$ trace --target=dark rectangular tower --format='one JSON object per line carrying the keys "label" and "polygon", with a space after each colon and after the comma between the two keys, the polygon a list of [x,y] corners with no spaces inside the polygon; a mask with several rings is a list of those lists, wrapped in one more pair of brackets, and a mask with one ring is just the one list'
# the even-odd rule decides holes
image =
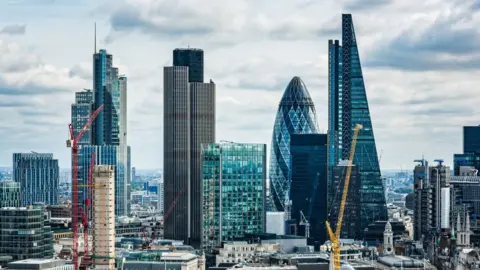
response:
{"label": "dark rectangular tower", "polygon": [[187,66],[189,69],[189,73],[188,82],[197,82],[204,83],[204,52],[200,49],[188,48],[186,49],[175,49],[173,52],[173,66]]}
{"label": "dark rectangular tower", "polygon": [[326,235],[325,220],[327,220],[327,134],[293,134],[290,141],[291,161],[291,181],[290,198],[292,201],[292,208],[291,217],[297,221],[298,235],[305,235],[305,226],[300,226],[301,217],[300,210],[310,223],[310,236],[314,242],[316,242],[318,246],[326,241]]}
{"label": "dark rectangular tower", "polygon": [[480,154],[480,126],[464,126],[463,129],[463,143],[464,153],[473,153]]}

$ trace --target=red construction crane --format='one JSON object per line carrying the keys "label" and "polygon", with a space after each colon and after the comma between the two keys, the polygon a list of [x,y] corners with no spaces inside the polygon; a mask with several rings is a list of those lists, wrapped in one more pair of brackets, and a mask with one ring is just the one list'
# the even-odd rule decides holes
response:
{"label": "red construction crane", "polygon": [[[83,262],[86,267],[86,269],[88,269],[89,263],[89,245],[88,240],[89,218],[89,208],[91,204],[91,199],[90,201],[91,194],[91,190],[89,189],[94,187],[93,182],[93,169],[95,162],[95,152],[92,152],[92,157],[91,155],[88,177],[88,184],[86,185],[82,185],[86,187],[86,192],[85,207],[82,216],[82,220],[84,239],[84,258]],[[93,204],[92,207],[93,208]]]}
{"label": "red construction crane", "polygon": [[66,143],[68,148],[72,148],[72,157],[73,161],[72,168],[72,231],[73,237],[72,250],[74,269],[78,269],[78,217],[80,208],[78,200],[78,153],[79,147],[78,142],[80,141],[84,134],[96,118],[102,109],[103,109],[104,105],[101,105],[98,109],[93,112],[88,121],[76,136],[72,124],[69,124],[69,128],[70,136]]}

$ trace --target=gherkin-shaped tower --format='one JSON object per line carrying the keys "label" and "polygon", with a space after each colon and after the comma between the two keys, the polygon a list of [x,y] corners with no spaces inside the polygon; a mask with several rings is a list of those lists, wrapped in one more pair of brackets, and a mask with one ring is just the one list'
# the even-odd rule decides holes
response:
{"label": "gherkin-shaped tower", "polygon": [[271,148],[269,178],[270,176],[270,193],[271,199],[277,211],[284,211],[284,206],[285,200],[289,198],[290,188],[291,183],[290,176],[291,172],[290,151],[290,140],[291,134],[299,133],[301,134],[318,133],[318,127],[314,105],[307,88],[303,82],[299,77],[293,77],[286,88],[279,105],[274,125]]}

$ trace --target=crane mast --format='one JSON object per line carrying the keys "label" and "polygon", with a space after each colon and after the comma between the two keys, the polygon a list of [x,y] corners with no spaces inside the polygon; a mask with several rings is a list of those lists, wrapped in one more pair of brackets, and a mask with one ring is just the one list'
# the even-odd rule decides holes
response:
{"label": "crane mast", "polygon": [[355,126],[354,133],[348,163],[346,175],[344,182],[344,184],[338,217],[335,233],[333,231],[328,221],[326,221],[326,225],[329,236],[331,242],[333,259],[333,270],[340,270],[340,253],[341,249],[339,239],[340,241],[340,234],[347,197],[350,179],[356,146],[358,136],[359,132],[362,126],[358,124]]}

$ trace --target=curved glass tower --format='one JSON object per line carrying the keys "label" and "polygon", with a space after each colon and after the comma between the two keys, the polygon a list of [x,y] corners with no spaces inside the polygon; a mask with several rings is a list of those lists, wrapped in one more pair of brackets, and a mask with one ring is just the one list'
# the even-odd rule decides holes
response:
{"label": "curved glass tower", "polygon": [[277,211],[284,211],[284,205],[286,198],[289,199],[291,166],[290,159],[290,139],[292,134],[297,133],[301,134],[318,133],[318,127],[314,105],[307,88],[303,82],[299,77],[293,77],[286,88],[279,105],[274,125],[271,148],[269,177],[270,179],[270,195],[273,203]]}

